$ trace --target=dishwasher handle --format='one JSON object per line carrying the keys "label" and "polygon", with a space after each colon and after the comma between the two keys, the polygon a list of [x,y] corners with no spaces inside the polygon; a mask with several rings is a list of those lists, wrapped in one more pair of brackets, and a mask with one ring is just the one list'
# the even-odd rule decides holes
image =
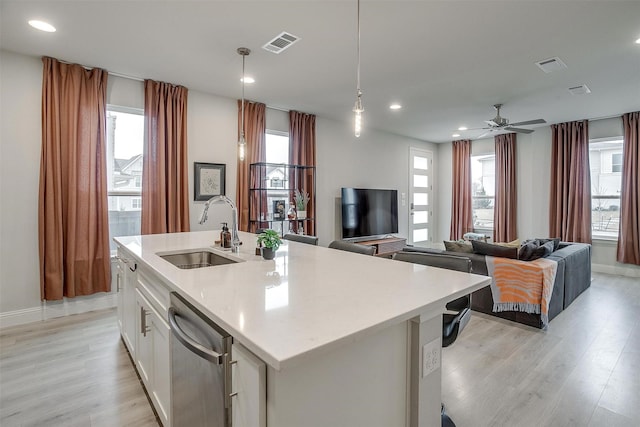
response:
{"label": "dishwasher handle", "polygon": [[170,307],[168,310],[168,318],[171,330],[173,334],[187,349],[204,359],[217,364],[223,364],[223,355],[216,352],[203,346],[188,336],[179,326],[176,319],[177,314],[174,308]]}

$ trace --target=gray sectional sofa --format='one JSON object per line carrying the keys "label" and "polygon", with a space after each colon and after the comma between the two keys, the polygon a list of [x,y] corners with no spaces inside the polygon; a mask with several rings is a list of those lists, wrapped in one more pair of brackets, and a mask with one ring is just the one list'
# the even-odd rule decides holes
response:
{"label": "gray sectional sofa", "polygon": [[[548,315],[550,321],[573,302],[576,298],[590,286],[591,280],[591,244],[561,242],[557,250],[552,253],[546,258],[557,261],[558,265],[552,295],[549,306]],[[538,328],[542,329],[543,325],[539,314],[533,314],[516,311],[493,312],[493,300],[490,285],[477,291],[472,294],[472,310],[488,314]],[[465,253],[407,246],[402,250],[421,252],[438,253],[468,257],[472,262],[473,274],[488,275],[485,259],[485,255],[473,253]]]}

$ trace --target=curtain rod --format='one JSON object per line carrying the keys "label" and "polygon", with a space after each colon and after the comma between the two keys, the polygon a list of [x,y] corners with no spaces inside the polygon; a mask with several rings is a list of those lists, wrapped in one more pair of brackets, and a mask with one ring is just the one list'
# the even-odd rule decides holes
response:
{"label": "curtain rod", "polygon": [[108,71],[108,74],[117,77],[124,78],[132,80],[139,81],[143,82],[145,79],[137,77],[124,74],[115,72]]}

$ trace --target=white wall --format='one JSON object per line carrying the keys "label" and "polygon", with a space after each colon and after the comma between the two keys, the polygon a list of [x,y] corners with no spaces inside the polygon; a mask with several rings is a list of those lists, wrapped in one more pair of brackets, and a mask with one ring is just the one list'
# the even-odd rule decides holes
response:
{"label": "white wall", "polygon": [[[316,200],[318,209],[316,213],[319,244],[325,246],[333,240],[340,239],[341,233],[339,198],[342,187],[357,187],[394,189],[408,194],[409,184],[409,147],[416,147],[433,152],[435,161],[438,149],[436,144],[376,131],[365,129],[360,138],[355,138],[350,124],[317,117],[316,121],[317,157],[317,193]],[[400,204],[398,213],[399,217],[399,236],[407,237],[409,212],[408,207]],[[434,168],[434,188],[437,188],[437,168]]]}
{"label": "white wall", "polygon": [[40,294],[39,273],[38,224],[38,201],[41,129],[41,93],[42,67],[40,59],[0,51],[0,248],[0,313],[10,310],[22,309],[39,305]]}
{"label": "white wall", "polygon": [[[41,310],[43,306],[40,302],[38,256],[38,194],[41,139],[41,91],[42,67],[40,59],[0,50],[0,123],[1,129],[0,164],[0,316],[24,310]],[[438,145],[366,129],[358,140],[353,135],[350,124],[317,118],[317,227],[320,243],[324,245],[340,237],[339,211],[335,207],[342,186],[392,188],[404,192],[408,191],[409,146],[431,150],[437,160]],[[193,162],[226,163],[226,194],[235,201],[236,183],[237,106],[235,100],[189,90],[188,99],[188,136],[190,217],[192,230],[219,229],[221,221],[230,221],[230,211],[226,205],[212,205],[208,222],[201,226],[198,221],[203,209],[203,202],[193,202]],[[107,103],[127,107],[144,108],[143,82],[109,75],[107,93]],[[288,113],[267,108],[267,129],[288,132]],[[399,206],[399,234],[406,237],[408,224],[408,206]],[[93,297],[75,298],[87,306]],[[437,188],[437,168],[433,173]],[[47,306],[63,303],[49,302]]]}
{"label": "white wall", "polygon": [[[541,128],[537,128],[534,133],[527,135],[518,134],[517,139],[518,218],[518,238],[523,239],[549,236],[549,197],[550,191],[551,133],[550,126]],[[451,172],[452,152],[450,143],[441,144],[438,158],[440,167],[439,179],[441,190],[439,201],[440,216],[438,242],[449,239],[449,232],[451,213]],[[616,242],[598,240],[594,240],[592,251],[593,270],[602,272],[640,277],[640,267],[618,263],[616,259]],[[617,117],[606,119],[589,121],[589,135],[591,139],[599,138],[621,136],[623,132],[621,119]],[[481,154],[493,151],[493,138],[472,141],[472,154]]]}

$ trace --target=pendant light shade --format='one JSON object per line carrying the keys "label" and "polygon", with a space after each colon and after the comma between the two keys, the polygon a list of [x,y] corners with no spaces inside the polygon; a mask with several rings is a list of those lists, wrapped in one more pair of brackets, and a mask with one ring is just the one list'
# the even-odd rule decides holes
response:
{"label": "pendant light shade", "polygon": [[360,86],[360,0],[357,0],[357,88],[356,92],[357,96],[354,108],[353,110],[355,114],[354,121],[354,131],[355,137],[360,137],[361,132],[362,128],[362,114],[364,111],[362,104],[362,92]]}
{"label": "pendant light shade", "polygon": [[249,55],[251,51],[247,48],[242,47],[237,49],[237,53],[242,56],[242,87],[241,110],[241,117],[240,136],[238,142],[238,155],[240,161],[244,161],[246,156],[246,152],[245,127],[244,121],[245,109],[244,107],[245,97],[244,91],[245,87],[245,57]]}

